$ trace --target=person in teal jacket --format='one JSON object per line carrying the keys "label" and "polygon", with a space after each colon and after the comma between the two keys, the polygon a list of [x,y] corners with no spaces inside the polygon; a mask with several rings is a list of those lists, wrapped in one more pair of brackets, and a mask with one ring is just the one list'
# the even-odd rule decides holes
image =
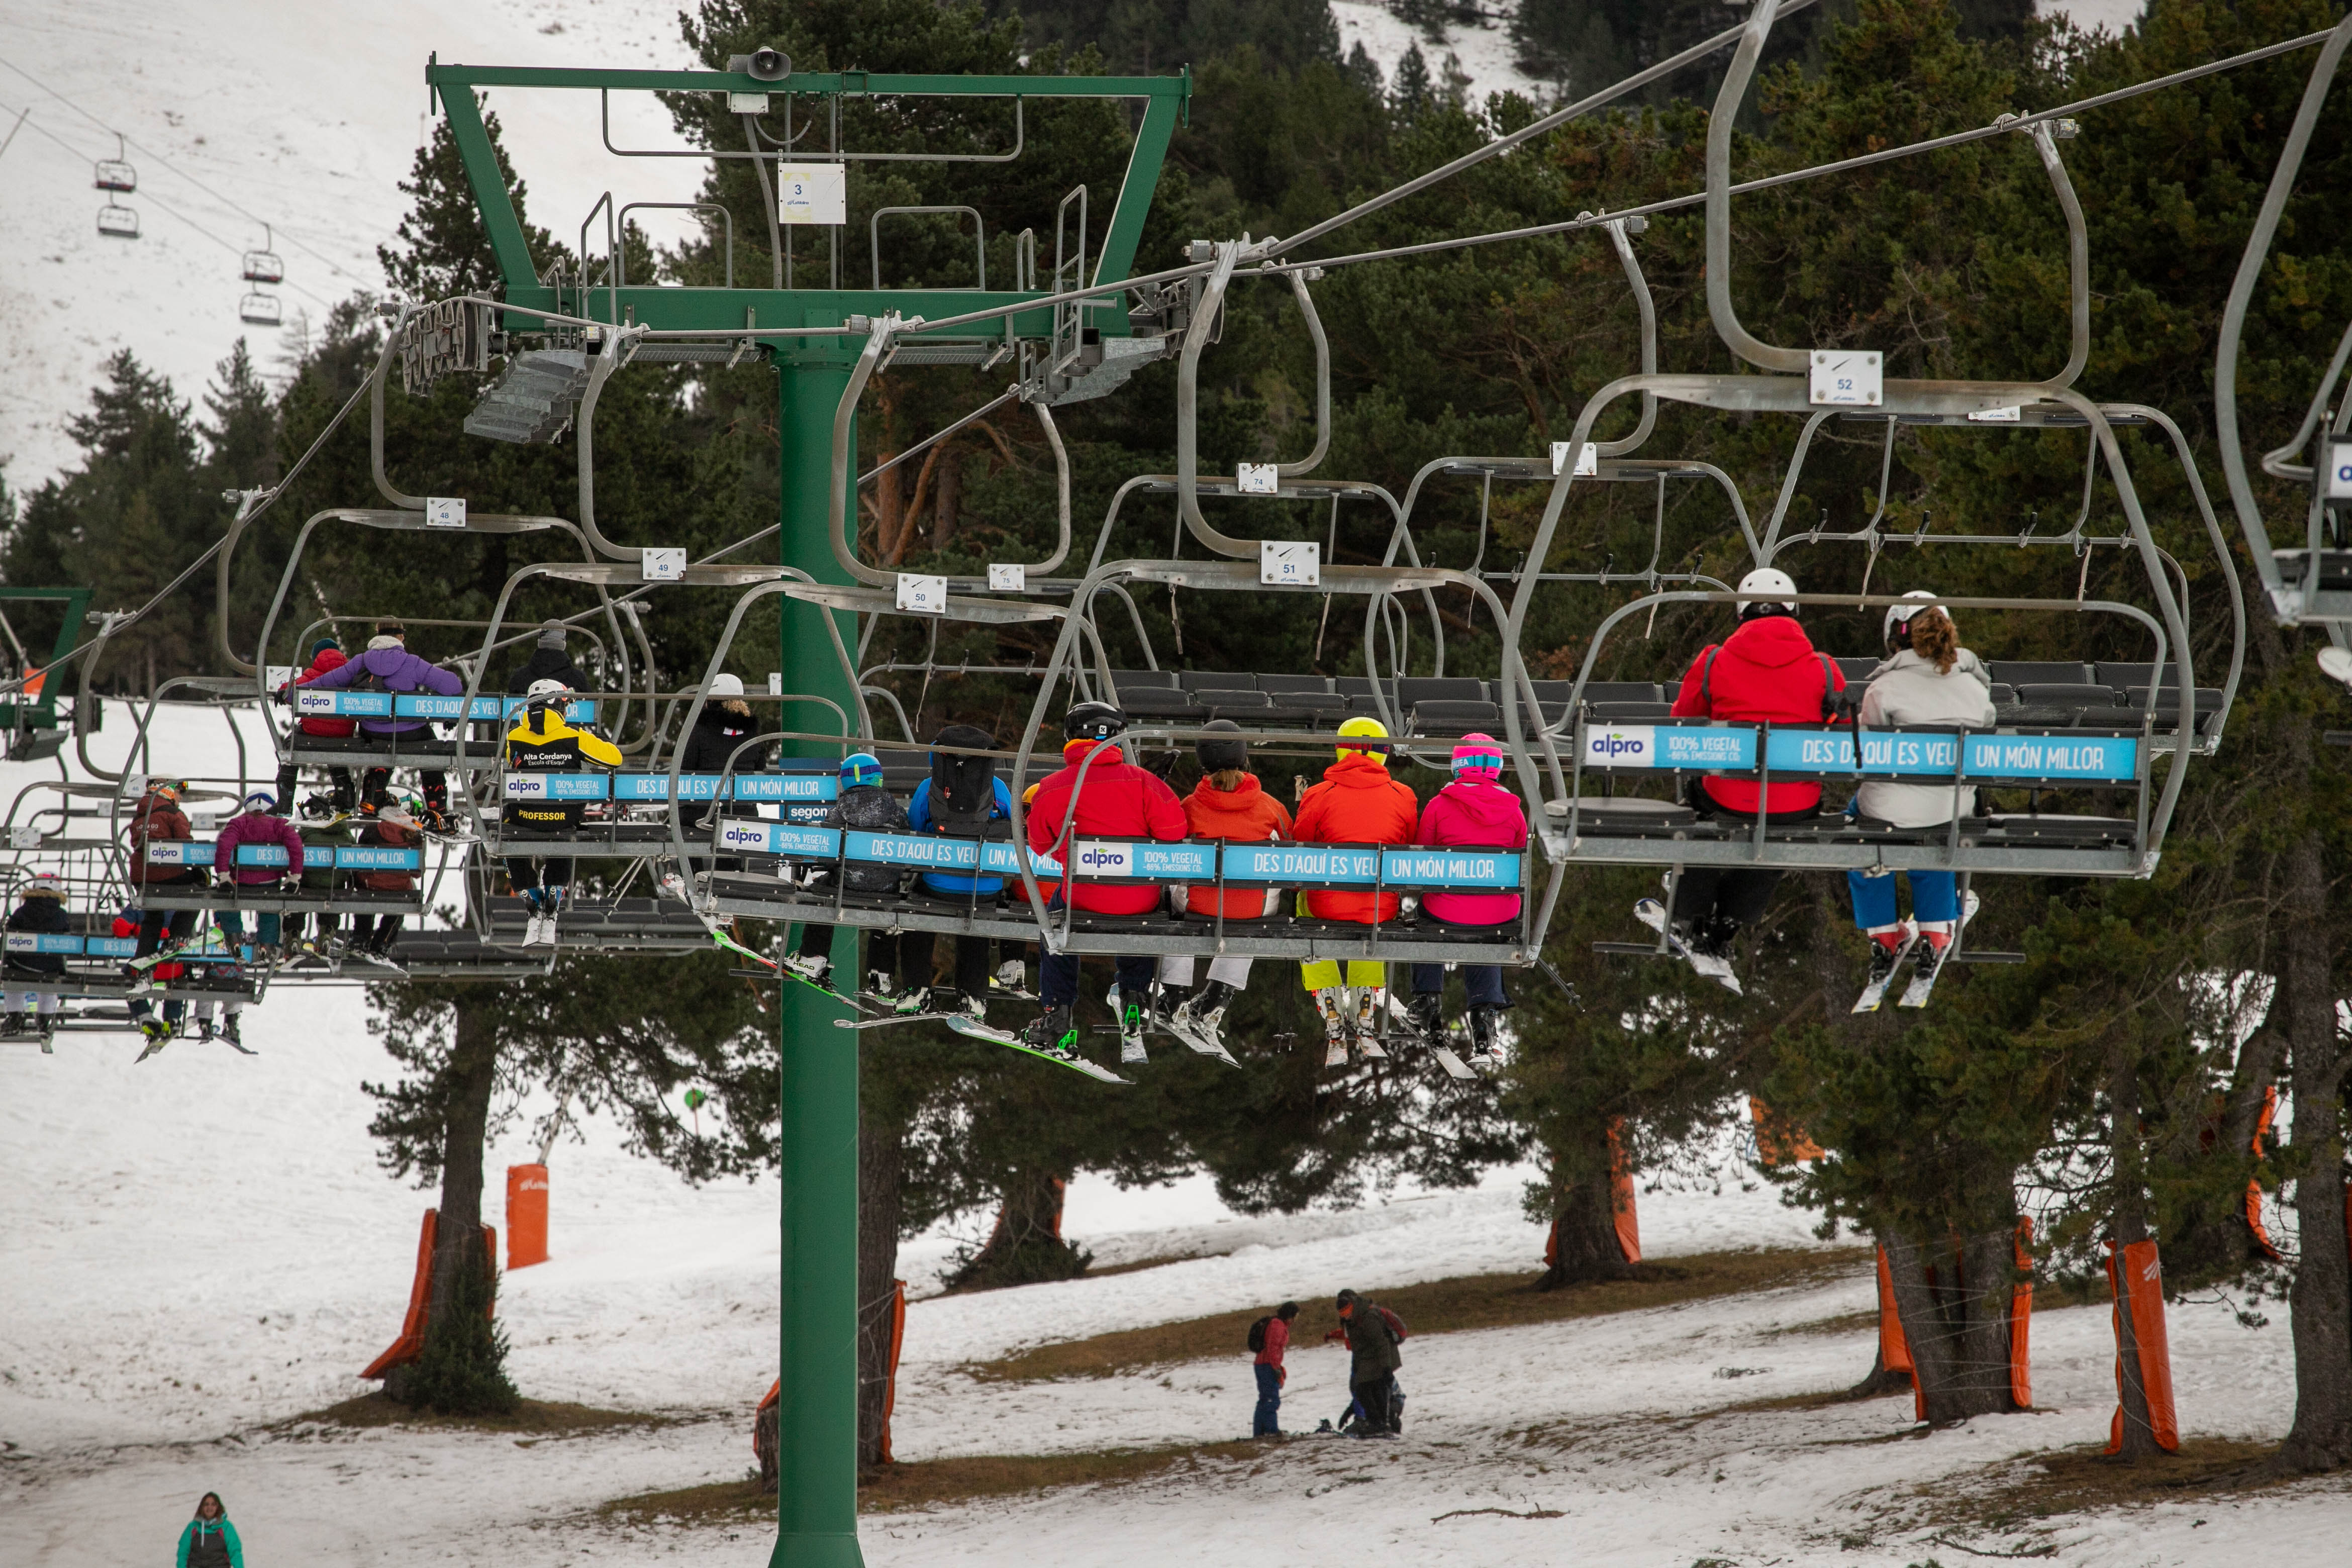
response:
{"label": "person in teal jacket", "polygon": [[200,1500],[194,1516],[184,1529],[178,1546],[176,1568],[243,1568],[241,1543],[234,1525],[229,1521],[218,1493],[207,1491]]}

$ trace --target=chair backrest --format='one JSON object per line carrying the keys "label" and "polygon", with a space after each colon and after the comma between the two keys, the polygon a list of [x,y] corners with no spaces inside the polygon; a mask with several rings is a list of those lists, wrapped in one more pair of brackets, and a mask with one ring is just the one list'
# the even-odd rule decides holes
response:
{"label": "chair backrest", "polygon": [[1303,675],[1271,673],[1261,673],[1252,677],[1257,689],[1271,693],[1297,693],[1328,694],[1331,689],[1328,678],[1318,675]]}
{"label": "chair backrest", "polygon": [[1486,683],[1480,679],[1466,678],[1422,678],[1406,677],[1398,679],[1396,693],[1400,704],[1408,709],[1418,702],[1428,700],[1482,701],[1487,700]]}
{"label": "chair backrest", "polygon": [[[1652,682],[1619,681],[1593,681],[1587,684],[1584,690],[1585,700],[1591,702],[1633,702],[1663,700],[1658,686]],[[1563,688],[1559,700],[1565,700],[1566,689],[1572,683],[1559,682],[1541,682],[1538,686],[1558,685]],[[1539,696],[1538,700],[1549,700]]]}
{"label": "chair backrest", "polygon": [[2020,699],[2026,706],[2100,707],[2119,705],[2122,694],[2108,687],[2088,682],[2065,683],[2025,683],[2018,688]]}
{"label": "chair backrest", "polygon": [[1988,671],[1992,680],[2023,688],[2030,685],[2074,684],[2096,684],[2089,666],[2081,662],[1987,660]]}
{"label": "chair backrest", "polygon": [[1150,688],[1174,689],[1179,686],[1178,672],[1164,670],[1128,670],[1115,669],[1110,672],[1114,684],[1122,689],[1132,688]]}
{"label": "chair backrest", "polygon": [[1865,681],[1880,661],[1876,658],[1837,657],[1833,661],[1845,679],[1851,684]]}
{"label": "chair backrest", "polygon": [[1208,690],[1225,691],[1259,690],[1257,676],[1249,672],[1185,670],[1178,674],[1178,683],[1183,689],[1195,692]]}

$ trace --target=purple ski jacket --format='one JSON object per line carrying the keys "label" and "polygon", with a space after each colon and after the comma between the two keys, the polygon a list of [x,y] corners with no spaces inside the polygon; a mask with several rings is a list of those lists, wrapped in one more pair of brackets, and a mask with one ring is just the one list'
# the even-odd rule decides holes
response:
{"label": "purple ski jacket", "polygon": [[[357,685],[364,676],[373,675],[383,689],[396,693],[427,692],[451,697],[463,695],[465,683],[456,673],[440,668],[401,647],[367,650],[339,668],[305,682],[305,689],[341,689]],[[429,727],[424,720],[361,720],[360,731],[372,735],[409,734]]]}
{"label": "purple ski jacket", "polygon": [[[287,818],[261,812],[243,812],[230,820],[220,831],[215,841],[215,872],[227,875],[238,885],[262,884],[301,872],[304,865],[304,847],[299,832]],[[287,868],[236,865],[236,852],[238,847],[277,845],[286,849],[289,862]]]}

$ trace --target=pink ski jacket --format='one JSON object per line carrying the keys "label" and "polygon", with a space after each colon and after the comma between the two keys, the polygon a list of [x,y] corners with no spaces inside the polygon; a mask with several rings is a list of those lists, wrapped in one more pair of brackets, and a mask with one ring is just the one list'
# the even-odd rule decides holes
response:
{"label": "pink ski jacket", "polygon": [[[1433,796],[1421,815],[1416,840],[1420,846],[1524,849],[1528,837],[1523,805],[1517,794],[1496,784],[1457,778]],[[1423,907],[1437,920],[1464,924],[1497,924],[1517,918],[1523,902],[1517,893],[1430,891],[1423,897]]]}

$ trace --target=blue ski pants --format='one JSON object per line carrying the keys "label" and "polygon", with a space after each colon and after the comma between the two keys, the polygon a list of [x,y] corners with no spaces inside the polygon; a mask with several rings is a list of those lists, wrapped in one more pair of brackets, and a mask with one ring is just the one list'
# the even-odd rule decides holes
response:
{"label": "blue ski pants", "polygon": [[1253,1420],[1252,1437],[1279,1434],[1277,1412],[1281,1402],[1281,1380],[1278,1369],[1269,1364],[1258,1363],[1254,1369],[1259,1392]]}
{"label": "blue ski pants", "polygon": [[[1855,925],[1864,931],[1897,923],[1895,873],[1871,874],[1851,869],[1848,874]],[[1956,875],[1950,872],[1913,870],[1904,873],[1910,880],[1913,919],[1924,921],[1955,921],[1959,910]]]}

